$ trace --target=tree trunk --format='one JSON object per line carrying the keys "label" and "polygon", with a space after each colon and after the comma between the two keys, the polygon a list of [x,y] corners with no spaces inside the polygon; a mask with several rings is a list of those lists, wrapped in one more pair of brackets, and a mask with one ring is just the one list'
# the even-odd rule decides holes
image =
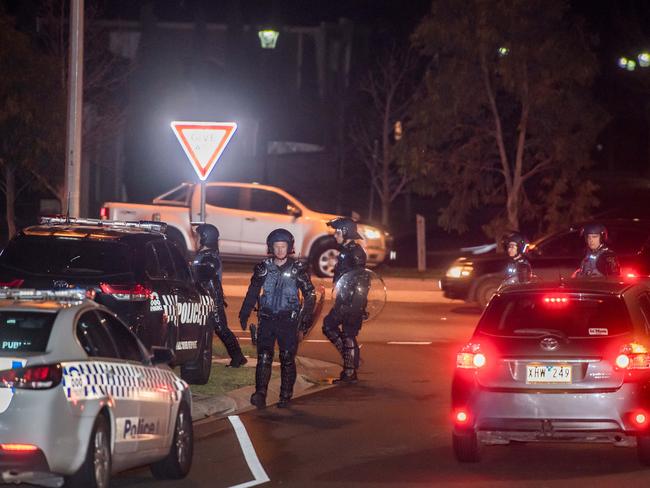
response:
{"label": "tree trunk", "polygon": [[384,198],[382,198],[382,225],[384,226],[388,226],[389,221],[390,207],[390,199]]}
{"label": "tree trunk", "polygon": [[6,207],[6,219],[8,231],[8,239],[10,239],[16,234],[15,213],[15,209],[14,207],[16,190],[15,187],[15,168],[10,165],[4,165],[3,171],[4,175]]}

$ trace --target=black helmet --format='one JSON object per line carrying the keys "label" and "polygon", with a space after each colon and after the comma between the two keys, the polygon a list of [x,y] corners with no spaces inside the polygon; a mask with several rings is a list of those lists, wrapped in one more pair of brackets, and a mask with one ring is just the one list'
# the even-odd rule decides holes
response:
{"label": "black helmet", "polygon": [[294,253],[294,236],[287,229],[279,228],[272,231],[268,236],[266,241],[267,245],[267,250],[269,254],[273,254],[273,244],[276,242],[286,242],[289,248],[287,253],[291,254]]}
{"label": "black helmet", "polygon": [[528,240],[521,234],[517,232],[512,232],[505,235],[502,240],[503,247],[507,252],[508,245],[512,242],[516,243],[517,247],[517,251],[520,255],[526,252],[528,244],[529,244]]}
{"label": "black helmet", "polygon": [[201,247],[218,248],[218,243],[220,234],[218,228],[211,224],[201,224],[197,226],[196,231],[199,236],[199,243]]}
{"label": "black helmet", "polygon": [[604,243],[608,241],[608,232],[606,228],[603,224],[597,223],[592,223],[584,225],[581,229],[580,236],[586,239],[589,234],[596,234],[600,235],[601,243]]}
{"label": "black helmet", "polygon": [[357,229],[357,225],[355,221],[350,218],[344,217],[340,217],[332,220],[326,224],[336,230],[341,230],[344,239],[362,239],[362,236],[358,233]]}

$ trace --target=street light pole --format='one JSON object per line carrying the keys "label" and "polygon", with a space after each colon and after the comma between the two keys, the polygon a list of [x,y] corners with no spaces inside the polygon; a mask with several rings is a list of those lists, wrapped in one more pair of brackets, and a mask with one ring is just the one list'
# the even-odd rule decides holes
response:
{"label": "street light pole", "polygon": [[70,18],[68,80],[67,128],[66,147],[65,188],[65,198],[64,207],[66,215],[74,217],[80,217],[81,152],[83,100],[83,50],[84,16],[84,0],[70,0]]}

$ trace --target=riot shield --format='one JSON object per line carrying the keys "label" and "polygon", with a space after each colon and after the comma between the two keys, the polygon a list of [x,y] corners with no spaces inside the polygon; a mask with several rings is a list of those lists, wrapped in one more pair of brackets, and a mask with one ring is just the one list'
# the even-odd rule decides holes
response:
{"label": "riot shield", "polygon": [[335,306],[343,307],[354,313],[360,313],[366,322],[375,319],[381,312],[386,304],[387,292],[385,284],[382,278],[376,273],[369,269],[360,268],[345,272],[337,282],[333,290],[333,298],[335,302]]}

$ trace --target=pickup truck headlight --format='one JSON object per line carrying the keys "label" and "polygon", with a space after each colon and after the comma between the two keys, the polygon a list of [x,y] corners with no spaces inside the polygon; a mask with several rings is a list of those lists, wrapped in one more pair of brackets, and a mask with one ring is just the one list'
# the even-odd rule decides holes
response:
{"label": "pickup truck headlight", "polygon": [[467,277],[471,275],[473,271],[473,266],[469,263],[459,265],[455,265],[449,268],[446,273],[446,277],[451,278],[463,278]]}
{"label": "pickup truck headlight", "polygon": [[373,228],[369,227],[364,227],[361,232],[365,238],[371,240],[376,239],[380,239],[381,237],[381,231],[378,229]]}

